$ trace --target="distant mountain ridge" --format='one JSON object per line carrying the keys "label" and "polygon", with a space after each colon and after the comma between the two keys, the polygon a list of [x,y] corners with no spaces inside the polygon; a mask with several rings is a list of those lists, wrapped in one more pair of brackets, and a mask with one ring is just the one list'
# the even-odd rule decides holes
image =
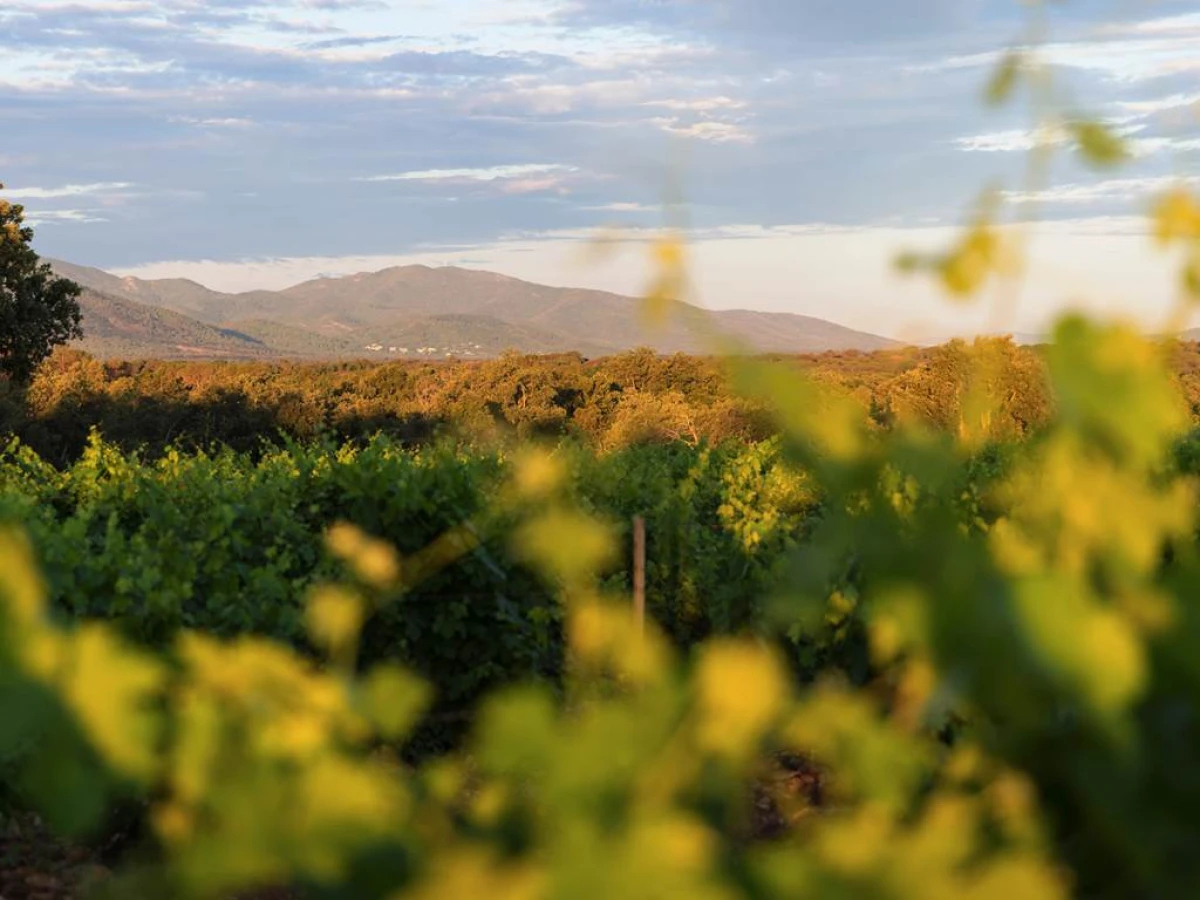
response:
{"label": "distant mountain ridge", "polygon": [[76,345],[98,356],[109,358],[205,358],[260,359],[277,357],[278,353],[265,343],[250,336],[203,323],[168,309],[141,304],[119,296],[85,288],[80,298],[85,338]]}
{"label": "distant mountain ridge", "polygon": [[[663,331],[645,329],[638,299],[596,290],[544,286],[491,272],[453,267],[404,266],[334,278],[316,278],[283,290],[222,293],[185,279],[142,280],[50,259],[55,271],[87,288],[83,300],[85,337],[80,346],[100,356],[275,358],[371,358],[490,357],[509,349],[533,353],[577,351],[592,358],[646,345],[662,352],[703,352],[709,349],[702,330],[687,316],[677,316]],[[687,312],[706,316],[719,333],[740,339],[750,350],[767,353],[807,353],[831,350],[874,350],[898,346],[898,342],[809,316],[741,310],[701,311],[693,307]]]}

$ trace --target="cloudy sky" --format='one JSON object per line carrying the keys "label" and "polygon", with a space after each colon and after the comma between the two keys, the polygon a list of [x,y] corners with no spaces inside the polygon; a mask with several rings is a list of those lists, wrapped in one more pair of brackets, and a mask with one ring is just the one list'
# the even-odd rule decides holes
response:
{"label": "cloudy sky", "polygon": [[1164,261],[1150,251],[1137,216],[1172,179],[1200,176],[1200,14],[1195,0],[1071,0],[1051,6],[1048,56],[1074,104],[1108,120],[1130,139],[1136,160],[1118,172],[1090,173],[1066,156],[1034,192],[1023,186],[1028,110],[985,110],[978,98],[999,50],[1021,36],[1018,0],[273,0],[5,0],[0,12],[0,177],[37,227],[36,248],[44,255],[148,276],[183,275],[225,290],[280,286],[319,274],[361,271],[407,260],[479,266],[544,281],[636,291],[645,275],[637,252],[587,259],[587,238],[610,226],[634,236],[663,223],[661,202],[670,183],[681,184],[691,222],[698,299],[713,306],[790,310],[897,335],[918,327],[957,328],[983,314],[950,310],[922,283],[896,281],[889,263],[898,250],[943,244],[984,185],[1001,185],[1017,207],[1036,198],[1040,217],[1031,286],[1011,328],[1034,330],[1066,303],[1154,318],[1171,298]]}

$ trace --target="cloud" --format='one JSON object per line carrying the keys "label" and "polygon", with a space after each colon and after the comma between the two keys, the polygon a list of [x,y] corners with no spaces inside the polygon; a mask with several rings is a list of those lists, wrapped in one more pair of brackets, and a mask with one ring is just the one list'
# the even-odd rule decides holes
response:
{"label": "cloud", "polygon": [[582,206],[581,209],[592,211],[623,212],[634,212],[638,213],[657,212],[661,211],[660,207],[653,206],[635,202],[623,202],[619,201],[598,205]]}
{"label": "cloud", "polygon": [[223,117],[199,118],[184,116],[171,117],[169,121],[204,127],[217,128],[241,128],[252,127],[256,123],[251,119],[244,117]]}
{"label": "cloud", "polygon": [[1178,185],[1193,186],[1200,183],[1200,177],[1179,178],[1164,176],[1158,177],[1112,179],[1086,184],[1066,184],[1035,191],[1010,191],[1004,193],[1005,199],[1018,204],[1034,203],[1043,204],[1084,204],[1108,201],[1125,201],[1148,200],[1153,196]]}
{"label": "cloud", "polygon": [[954,144],[966,152],[1000,153],[1027,152],[1043,145],[1060,145],[1067,142],[1068,137],[1061,133],[1047,133],[1026,129],[1016,129],[970,136],[954,139]]}
{"label": "cloud", "polygon": [[739,125],[727,122],[709,121],[694,121],[689,123],[675,117],[657,117],[649,120],[664,131],[676,136],[718,143],[738,143],[745,144],[752,143],[754,139],[750,133]]}
{"label": "cloud", "polygon": [[111,183],[69,184],[51,188],[32,187],[20,188],[4,188],[3,193],[10,199],[47,199],[93,195],[113,192],[133,187],[132,183],[122,182]]}
{"label": "cloud", "polygon": [[1179,110],[1200,111],[1200,93],[1185,94],[1181,93],[1176,93],[1168,96],[1134,101],[1117,101],[1114,105],[1119,109],[1123,110],[1136,117],[1148,117],[1164,112],[1170,112]]}
{"label": "cloud", "polygon": [[1156,137],[1134,139],[1130,144],[1131,152],[1136,156],[1150,156],[1162,153],[1188,153],[1200,151],[1200,138]]}
{"label": "cloud", "polygon": [[550,176],[552,177],[516,179],[502,182],[500,188],[503,194],[514,195],[541,193],[552,191],[562,194],[570,193],[562,178]]}
{"label": "cloud", "polygon": [[[1200,16],[1186,15],[1141,21],[1104,28],[1084,29],[1072,40],[1052,40],[1036,48],[1040,58],[1053,67],[1096,74],[1111,82],[1130,84],[1158,80],[1174,75],[1195,73],[1200,67]],[[949,55],[933,62],[919,61],[910,65],[910,71],[932,73],[963,69],[976,69],[994,67],[1004,52],[998,48],[978,52]]]}
{"label": "cloud", "polygon": [[[983,134],[954,139],[955,145],[967,152],[997,153],[1028,152],[1042,146],[1073,146],[1077,143],[1068,131],[1048,128],[1040,130],[1013,130]],[[1119,137],[1125,138],[1128,151],[1135,157],[1147,157],[1165,153],[1180,153],[1200,150],[1200,139],[1171,136],[1138,136],[1149,127],[1143,123],[1117,126],[1112,128],[1112,132]]]}
{"label": "cloud", "polygon": [[108,218],[97,214],[96,210],[65,209],[63,210],[41,210],[26,217],[27,224],[35,227],[49,224],[72,223],[86,224],[108,222]]}
{"label": "cloud", "polygon": [[[759,249],[765,278],[768,246],[787,254],[790,240],[856,239],[835,229],[911,229],[956,220],[979,186],[1018,170],[1022,121],[978,109],[983,67],[1013,34],[1018,3],[999,0],[448,0],[390,3],[289,0],[8,0],[0,6],[0,114],[7,123],[3,178],[30,191],[124,184],[96,195],[29,194],[38,214],[63,223],[39,235],[40,253],[115,268],[150,261],[394,257],[458,246],[454,259],[500,241],[532,258],[553,244],[580,243],[601,218],[649,226],[657,206],[637,203],[680,181],[700,238]],[[1057,68],[1086,106],[1130,131],[1139,153],[1127,178],[1161,178],[1172,152],[1191,153],[1184,99],[1196,92],[1186,73],[1168,74],[1191,35],[1178,21],[1147,25],[1194,6],[1195,0],[1160,0],[1159,12],[1126,18],[1104,33],[1096,6],[1081,1],[1053,10],[1056,40],[1081,60],[1137,49],[1134,65],[1168,75],[1117,82],[1104,67]],[[1119,191],[1085,204],[1069,191],[1052,215],[1121,214]],[[836,278],[815,251],[817,280]],[[318,197],[323,229],[311,228],[313,199]],[[101,227],[70,216],[111,218]],[[946,67],[953,58],[973,58],[972,65]],[[1057,173],[1070,188],[1082,175]]]}
{"label": "cloud", "polygon": [[[563,164],[510,164],[490,167],[422,170],[369,177],[363,180],[370,182],[410,182],[434,185],[447,185],[461,188],[474,186],[493,190],[504,196],[519,196],[552,192],[561,195],[570,194],[572,183],[592,177],[575,166]],[[449,198],[457,201],[459,197]]]}
{"label": "cloud", "polygon": [[547,173],[572,172],[578,171],[575,167],[561,164],[512,164],[478,168],[436,169],[406,172],[395,174],[374,176],[363,179],[372,182],[402,181],[451,182],[491,182],[501,180],[519,179]]}
{"label": "cloud", "polygon": [[1161,17],[1129,23],[1114,24],[1100,30],[1102,34],[1132,35],[1200,35],[1200,13],[1194,12]]}
{"label": "cloud", "polygon": [[739,101],[723,96],[695,99],[677,99],[655,100],[648,101],[643,105],[653,107],[660,107],[678,111],[684,111],[698,113],[708,113],[724,110],[742,110],[748,105],[743,101]]}

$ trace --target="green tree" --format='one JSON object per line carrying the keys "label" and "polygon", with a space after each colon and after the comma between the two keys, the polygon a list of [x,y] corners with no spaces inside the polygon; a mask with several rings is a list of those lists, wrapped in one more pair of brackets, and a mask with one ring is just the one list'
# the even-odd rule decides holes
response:
{"label": "green tree", "polygon": [[55,276],[50,266],[42,262],[30,245],[33,237],[33,229],[24,225],[24,207],[0,199],[0,374],[19,384],[28,383],[39,365],[55,347],[81,335],[81,315],[78,299],[82,289],[76,283]]}

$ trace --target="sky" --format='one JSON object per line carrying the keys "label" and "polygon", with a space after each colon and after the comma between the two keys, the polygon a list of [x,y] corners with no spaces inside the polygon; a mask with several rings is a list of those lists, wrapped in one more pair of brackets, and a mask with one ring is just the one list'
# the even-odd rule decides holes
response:
{"label": "sky", "polygon": [[[1148,239],[1143,217],[1153,197],[1181,179],[1200,181],[1200,11],[1195,0],[1073,0],[1047,5],[1045,56],[1070,107],[1105,120],[1127,137],[1135,159],[1120,170],[1096,173],[1079,164],[1069,144],[1037,186],[1025,180],[1031,118],[1027,103],[996,111],[979,100],[1002,50],[1023,38],[1024,6],[1016,0],[58,0],[5,0],[0,15],[0,195],[25,205],[40,254],[145,277],[189,277],[222,291],[281,287],[309,278],[415,262],[486,268],[538,281],[638,293],[647,277],[644,241],[668,221],[662,202],[678,194],[687,215],[693,299],[709,306],[798,312],[901,338],[994,326],[986,303],[954,307],[926,281],[898,278],[891,263],[901,250],[944,248],[984,187],[998,186],[1014,214],[1036,212],[1029,276],[1020,303],[999,327],[1037,332],[1064,308],[1079,307],[1154,324],[1175,296],[1169,264]],[[596,250],[598,234],[627,240],[604,254]]]}

